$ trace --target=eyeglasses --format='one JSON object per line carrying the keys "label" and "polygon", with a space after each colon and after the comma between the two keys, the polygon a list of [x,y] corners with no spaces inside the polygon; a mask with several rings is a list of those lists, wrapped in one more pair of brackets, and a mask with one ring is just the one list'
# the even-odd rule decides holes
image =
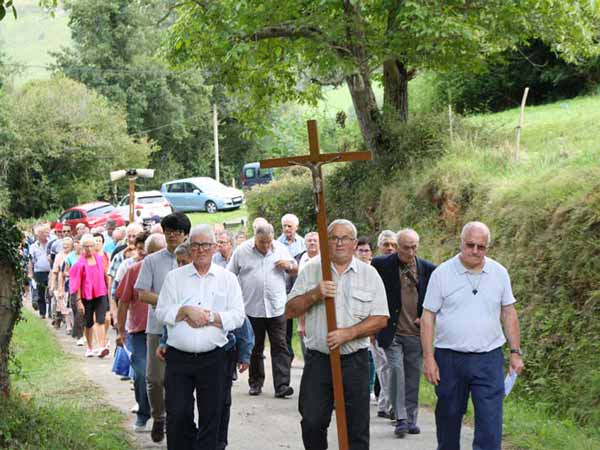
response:
{"label": "eyeglasses", "polygon": [[196,251],[201,250],[205,251],[210,249],[216,244],[212,243],[202,243],[192,242],[190,245],[190,249]]}
{"label": "eyeglasses", "polygon": [[226,240],[219,240],[218,239],[217,244],[220,245],[230,244],[230,241]]}
{"label": "eyeglasses", "polygon": [[164,229],[164,234],[167,235],[181,235],[185,233],[181,230],[177,230],[167,229],[165,231]]}
{"label": "eyeglasses", "polygon": [[397,244],[393,242],[385,242],[380,245],[383,247],[390,247],[397,248]]}
{"label": "eyeglasses", "polygon": [[483,252],[486,251],[487,251],[488,247],[489,246],[477,244],[476,243],[466,242],[465,245],[467,248],[472,249],[476,249]]}
{"label": "eyeglasses", "polygon": [[342,245],[346,245],[356,240],[352,237],[346,236],[339,237],[335,236],[328,236],[328,240],[330,244],[336,244],[341,243]]}
{"label": "eyeglasses", "polygon": [[372,251],[372,250],[368,248],[364,249],[359,248],[357,251],[360,253],[371,253]]}

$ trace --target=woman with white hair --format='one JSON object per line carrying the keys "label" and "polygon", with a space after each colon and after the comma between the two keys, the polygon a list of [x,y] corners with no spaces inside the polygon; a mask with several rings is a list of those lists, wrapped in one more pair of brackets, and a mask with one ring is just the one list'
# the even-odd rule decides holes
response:
{"label": "woman with white hair", "polygon": [[71,294],[77,294],[74,298],[79,312],[84,314],[85,326],[85,335],[87,343],[86,357],[96,356],[93,346],[93,340],[94,318],[98,325],[97,330],[97,336],[100,348],[96,354],[102,358],[109,354],[104,327],[105,318],[108,306],[107,293],[108,280],[103,265],[102,257],[95,252],[96,241],[92,234],[84,234],[81,239],[82,255],[69,272],[70,281],[69,287]]}
{"label": "woman with white hair", "polygon": [[[51,273],[49,285],[49,289],[53,296],[52,312],[56,313],[52,323],[56,328],[60,328],[62,321],[66,319],[68,311],[67,306],[67,297],[68,293],[65,292],[65,282],[63,272],[67,255],[73,250],[73,241],[71,237],[64,237],[62,240],[62,249],[55,257]],[[71,327],[67,324],[69,331]]]}

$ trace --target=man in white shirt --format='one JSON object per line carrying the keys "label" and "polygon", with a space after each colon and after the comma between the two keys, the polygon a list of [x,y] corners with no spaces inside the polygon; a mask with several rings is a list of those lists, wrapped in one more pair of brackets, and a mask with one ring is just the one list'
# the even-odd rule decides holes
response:
{"label": "man in white shirt", "polygon": [[[169,450],[192,448],[215,450],[217,446],[217,437],[224,400],[224,389],[227,359],[223,348],[228,342],[227,333],[241,326],[244,320],[244,308],[240,286],[235,276],[211,261],[216,247],[215,235],[209,225],[197,225],[191,231],[189,241],[193,263],[169,272],[166,277],[158,298],[156,313],[157,319],[166,324],[168,332],[165,379],[165,398],[167,417],[167,444]],[[193,420],[194,391],[198,407],[198,429]]]}
{"label": "man in white shirt", "polygon": [[286,321],[284,315],[286,299],[286,274],[294,276],[297,272],[297,263],[282,243],[273,239],[274,233],[273,226],[265,222],[255,226],[255,237],[246,241],[237,248],[228,264],[227,269],[237,275],[243,292],[245,309],[255,334],[255,345],[251,357],[249,375],[250,395],[261,395],[265,377],[263,357],[265,334],[268,333],[270,345],[275,396],[281,398],[293,395],[293,389],[290,385],[290,370],[291,360],[286,341]]}

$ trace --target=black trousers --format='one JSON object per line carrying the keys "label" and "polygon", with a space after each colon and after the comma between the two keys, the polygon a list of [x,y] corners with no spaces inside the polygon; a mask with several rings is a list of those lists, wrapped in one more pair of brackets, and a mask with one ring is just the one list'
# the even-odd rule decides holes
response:
{"label": "black trousers", "polygon": [[[328,448],[327,437],[327,430],[330,423],[334,400],[329,355],[307,349],[304,370],[302,376],[299,399],[299,410],[302,417],[301,425],[304,447],[308,450],[324,450]],[[350,450],[369,450],[369,360],[367,348],[348,355],[342,355],[342,371]]]}
{"label": "black trousers", "polygon": [[293,349],[292,343],[294,328],[294,319],[288,319],[286,322],[286,342],[290,356],[290,361],[294,361],[293,360],[295,356]]}
{"label": "black trousers", "polygon": [[224,386],[224,401],[217,441],[217,450],[224,450],[228,444],[228,430],[230,419],[230,413],[232,401],[232,397],[231,395],[234,371],[236,370],[238,356],[236,349],[226,351],[226,376]]}
{"label": "black trousers", "polygon": [[37,299],[38,309],[40,317],[46,317],[46,313],[50,318],[51,314],[51,305],[50,300],[48,294],[48,288],[49,272],[34,272],[34,279],[36,283],[37,295]]}
{"label": "black trousers", "polygon": [[[215,450],[217,446],[217,440],[224,399],[224,387],[226,376],[227,359],[226,352],[220,348],[204,353],[189,353],[180,351],[169,346],[166,355],[165,384],[165,401],[167,417],[167,445],[169,450]],[[198,411],[198,428],[194,422],[194,392],[195,392]]]}
{"label": "black trousers", "polygon": [[265,335],[268,334],[271,350],[272,370],[275,392],[290,385],[290,376],[291,360],[286,341],[286,320],[284,315],[271,318],[262,318],[248,317],[254,330],[255,338],[255,344],[252,352],[249,371],[249,386],[262,388],[265,379],[264,362],[264,355]]}

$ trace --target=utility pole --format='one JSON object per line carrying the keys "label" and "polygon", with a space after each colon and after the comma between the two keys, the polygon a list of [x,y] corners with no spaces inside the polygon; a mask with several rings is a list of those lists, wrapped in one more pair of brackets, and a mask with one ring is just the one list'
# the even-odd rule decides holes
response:
{"label": "utility pole", "polygon": [[215,178],[218,183],[220,181],[219,170],[219,154],[218,131],[217,108],[216,104],[213,104],[213,129],[214,137],[215,159]]}

